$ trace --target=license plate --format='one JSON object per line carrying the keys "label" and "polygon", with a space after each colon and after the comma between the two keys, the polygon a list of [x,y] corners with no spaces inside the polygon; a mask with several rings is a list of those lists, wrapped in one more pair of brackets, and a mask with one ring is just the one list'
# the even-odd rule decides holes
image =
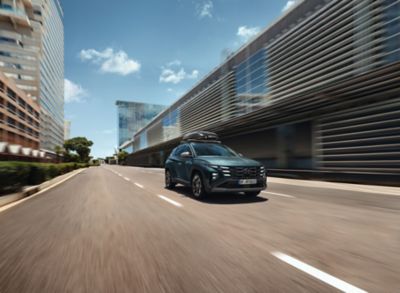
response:
{"label": "license plate", "polygon": [[240,181],[239,179],[239,184],[242,185],[246,185],[257,184],[257,179],[241,179]]}

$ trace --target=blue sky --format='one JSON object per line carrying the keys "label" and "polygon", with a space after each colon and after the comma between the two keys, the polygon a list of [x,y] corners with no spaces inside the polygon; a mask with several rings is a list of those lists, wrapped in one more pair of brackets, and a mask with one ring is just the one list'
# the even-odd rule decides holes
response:
{"label": "blue sky", "polygon": [[214,68],[223,61],[224,51],[233,51],[259,31],[277,19],[294,1],[282,0],[128,0],[111,1],[107,0],[61,0],[64,9],[65,43],[65,92],[66,96],[65,117],[72,122],[71,136],[85,136],[94,141],[92,155],[96,157],[111,155],[117,143],[117,125],[116,100],[128,100],[169,105]]}

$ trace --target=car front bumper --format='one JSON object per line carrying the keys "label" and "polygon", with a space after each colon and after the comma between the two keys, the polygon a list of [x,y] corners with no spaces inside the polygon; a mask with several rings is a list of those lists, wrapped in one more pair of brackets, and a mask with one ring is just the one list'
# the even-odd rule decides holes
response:
{"label": "car front bumper", "polygon": [[228,178],[224,178],[216,181],[208,180],[206,181],[205,188],[208,193],[216,193],[239,192],[255,192],[265,190],[267,187],[267,182],[266,178],[257,178],[257,183],[249,185],[240,185],[239,182],[240,179],[231,178],[227,179]]}

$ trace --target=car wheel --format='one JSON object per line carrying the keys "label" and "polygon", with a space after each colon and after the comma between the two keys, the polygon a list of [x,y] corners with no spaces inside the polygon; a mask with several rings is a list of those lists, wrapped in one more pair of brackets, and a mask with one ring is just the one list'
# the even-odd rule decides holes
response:
{"label": "car wheel", "polygon": [[206,195],[206,193],[204,187],[202,178],[200,174],[196,172],[192,178],[192,192],[195,198],[200,199],[204,198]]}
{"label": "car wheel", "polygon": [[166,170],[165,173],[165,187],[168,189],[173,189],[176,185],[172,180],[171,172],[168,170]]}
{"label": "car wheel", "polygon": [[260,193],[262,191],[255,191],[253,192],[245,192],[245,195],[249,197],[257,197]]}

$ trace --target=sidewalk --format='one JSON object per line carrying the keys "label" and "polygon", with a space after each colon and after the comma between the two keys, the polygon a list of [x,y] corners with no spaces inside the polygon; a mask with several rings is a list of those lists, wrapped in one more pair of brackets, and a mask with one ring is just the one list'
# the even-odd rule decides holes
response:
{"label": "sidewalk", "polygon": [[400,187],[396,187],[376,185],[353,184],[351,183],[340,183],[324,181],[309,180],[293,179],[282,178],[276,177],[268,177],[268,183],[272,183],[292,185],[305,187],[318,188],[325,188],[341,190],[358,192],[380,194],[398,196],[400,196]]}

